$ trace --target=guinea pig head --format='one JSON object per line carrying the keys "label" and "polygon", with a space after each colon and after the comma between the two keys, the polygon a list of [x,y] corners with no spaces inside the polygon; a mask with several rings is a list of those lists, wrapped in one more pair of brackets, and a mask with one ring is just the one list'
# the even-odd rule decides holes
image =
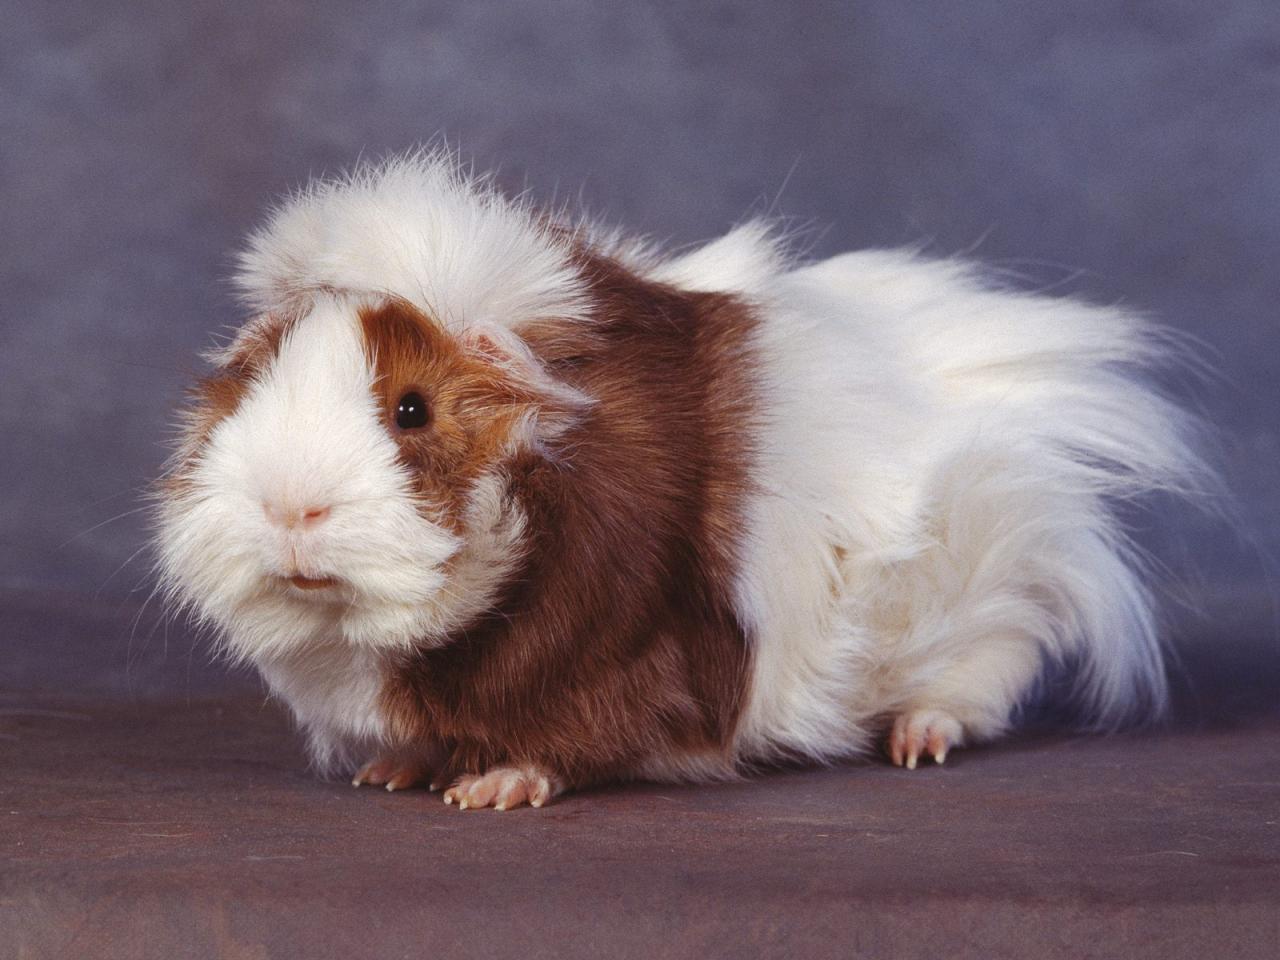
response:
{"label": "guinea pig head", "polygon": [[262,316],[247,325],[195,391],[173,467],[163,484],[157,536],[161,568],[171,594],[221,631],[232,656],[261,661],[336,639],[387,650],[436,645],[489,605],[521,559],[526,524],[517,499],[509,495],[507,467],[519,456],[552,457],[555,439],[583,412],[587,399],[551,377],[521,339],[505,328],[473,327],[454,332],[404,300],[322,297],[294,317]]}

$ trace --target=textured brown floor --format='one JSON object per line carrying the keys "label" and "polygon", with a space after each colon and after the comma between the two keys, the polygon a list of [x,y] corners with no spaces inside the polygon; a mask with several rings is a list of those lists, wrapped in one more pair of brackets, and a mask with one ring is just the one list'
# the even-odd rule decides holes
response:
{"label": "textured brown floor", "polygon": [[315,780],[306,772],[297,738],[278,709],[188,654],[182,638],[146,643],[124,613],[80,603],[11,600],[0,605],[0,631],[9,652],[0,670],[0,958],[427,957],[1048,957],[1280,957],[1280,705],[1269,655],[1275,645],[1198,646],[1184,659],[1202,681],[1180,709],[1181,728],[1092,739],[1040,734],[954,755],[945,767],[906,772],[879,765],[777,773],[751,782],[700,787],[631,786],[569,796],[542,810],[460,812],[425,792],[394,793]]}
{"label": "textured brown floor", "polygon": [[0,800],[5,868],[0,879],[0,955],[25,958],[207,956],[248,957],[547,957],[780,956],[1275,957],[1280,949],[1280,725],[1274,718],[1234,731],[1089,739],[1033,739],[957,755],[947,766],[910,773],[880,766],[776,774],[750,783],[693,788],[630,787],[570,796],[543,810],[458,812],[426,792],[395,793],[313,780],[303,768],[294,738],[276,709],[241,700],[137,706],[7,698],[0,710],[5,765]]}

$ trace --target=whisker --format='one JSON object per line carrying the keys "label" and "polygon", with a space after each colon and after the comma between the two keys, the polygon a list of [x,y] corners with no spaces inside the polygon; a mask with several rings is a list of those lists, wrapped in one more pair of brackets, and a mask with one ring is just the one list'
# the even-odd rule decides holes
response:
{"label": "whisker", "polygon": [[111,523],[150,509],[150,504],[145,504],[106,519],[90,527],[75,534],[58,545],[57,549],[61,550],[77,540]]}
{"label": "whisker", "polygon": [[137,496],[146,496],[147,488],[151,485],[150,481],[142,485],[130,487],[91,501],[86,502],[83,506],[85,508],[94,507],[130,494]]}
{"label": "whisker", "polygon": [[102,592],[111,581],[117,575],[130,563],[148,548],[151,544],[144,544],[127,557],[98,587],[93,595],[95,600],[99,599]]}

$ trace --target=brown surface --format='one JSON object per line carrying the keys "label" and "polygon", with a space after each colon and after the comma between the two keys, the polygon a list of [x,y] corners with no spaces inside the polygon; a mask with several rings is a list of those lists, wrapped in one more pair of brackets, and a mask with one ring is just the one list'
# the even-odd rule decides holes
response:
{"label": "brown surface", "polygon": [[202,956],[259,957],[583,956],[634,957],[872,956],[1273,957],[1280,939],[1280,717],[1257,719],[1233,730],[1083,739],[1031,738],[955,755],[946,767],[907,772],[880,765],[776,774],[753,782],[692,788],[639,786],[571,795],[542,810],[460,812],[421,790],[399,794],[313,780],[303,768],[299,746],[276,708],[243,699],[140,705],[10,694],[0,700],[1,840],[7,861],[0,880],[0,956],[25,958]]}
{"label": "brown surface", "polygon": [[693,788],[637,786],[572,795],[542,810],[458,812],[424,791],[399,794],[313,780],[305,770],[300,744],[276,708],[262,705],[251,679],[220,672],[186,632],[130,605],[75,595],[0,593],[0,958],[229,957],[236,958],[603,957],[1044,957],[1275,958],[1280,935],[1280,657],[1269,594],[1236,597],[1181,634],[1178,727],[1166,733],[1083,739],[1032,735],[987,749],[956,752],[946,766],[909,772],[880,765],[772,774],[754,782]]}

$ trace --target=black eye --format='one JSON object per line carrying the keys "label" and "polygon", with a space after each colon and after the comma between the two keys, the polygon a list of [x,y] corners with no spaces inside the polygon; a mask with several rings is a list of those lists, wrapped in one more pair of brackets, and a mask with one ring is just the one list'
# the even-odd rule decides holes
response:
{"label": "black eye", "polygon": [[403,430],[410,430],[424,427],[428,421],[428,409],[426,401],[422,395],[414,390],[403,395],[399,400],[395,419],[396,425]]}

